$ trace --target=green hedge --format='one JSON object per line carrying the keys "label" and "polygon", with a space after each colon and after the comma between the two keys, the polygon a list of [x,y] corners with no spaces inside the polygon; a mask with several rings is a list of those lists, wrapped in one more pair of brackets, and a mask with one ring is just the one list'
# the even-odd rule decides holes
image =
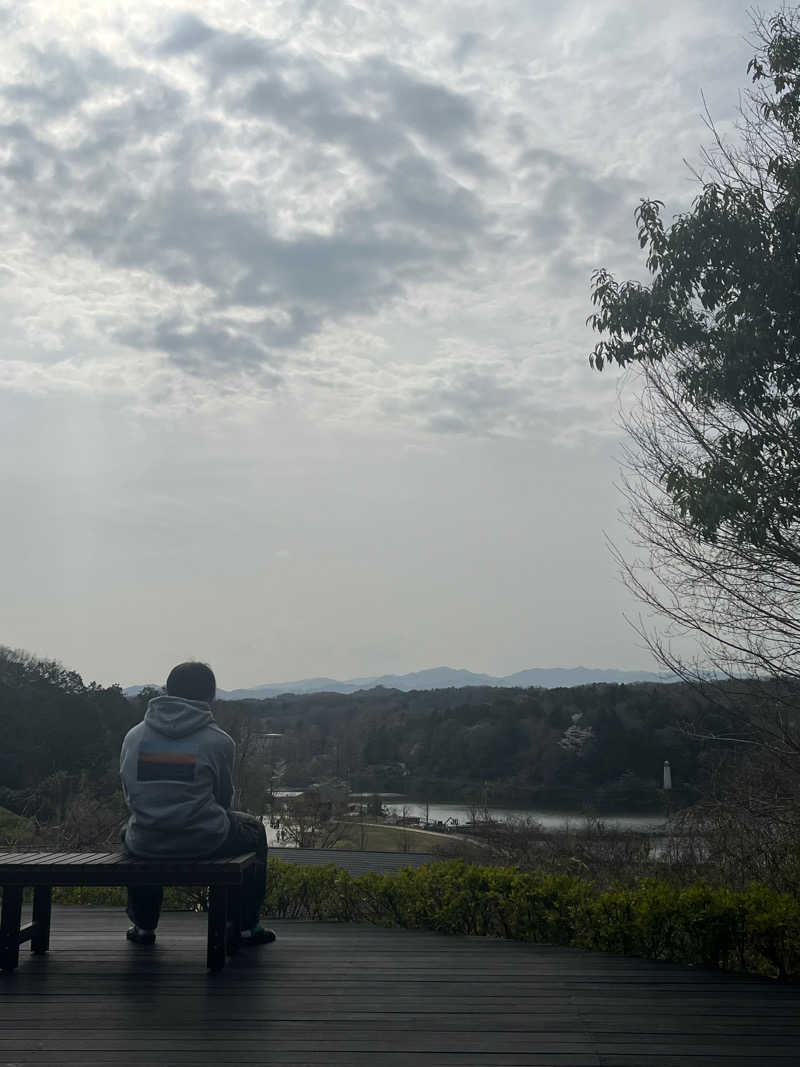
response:
{"label": "green hedge", "polygon": [[[58,904],[75,905],[94,905],[125,908],[127,899],[126,889],[122,887],[60,887],[53,889],[53,902]],[[173,887],[164,887],[164,907],[168,909],[187,911],[200,911],[207,910],[208,887],[185,888]]]}
{"label": "green hedge", "polygon": [[716,889],[701,883],[682,889],[653,879],[635,886],[601,890],[578,877],[469,865],[457,860],[389,874],[370,873],[354,878],[336,866],[304,867],[272,859],[265,911],[274,917],[366,922],[453,934],[487,935],[606,951],[771,976],[783,980],[800,979],[800,903],[792,897],[755,885],[743,891]]}
{"label": "green hedge", "polygon": [[[379,925],[454,934],[493,936],[618,953],[770,976],[785,980],[800,980],[800,901],[756,884],[741,892],[697,884],[682,889],[657,880],[645,880],[636,886],[601,890],[588,881],[572,876],[472,865],[456,860],[388,874],[369,873],[355,878],[333,865],[312,868],[270,859],[265,913],[278,918],[368,922]],[[66,904],[92,904],[125,907],[125,889],[76,888],[54,890],[54,901]],[[166,889],[165,907],[200,910],[206,902],[203,890]]]}

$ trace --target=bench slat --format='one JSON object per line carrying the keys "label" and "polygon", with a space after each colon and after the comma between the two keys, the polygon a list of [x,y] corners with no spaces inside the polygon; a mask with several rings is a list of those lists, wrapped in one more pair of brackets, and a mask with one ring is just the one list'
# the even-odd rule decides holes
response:
{"label": "bench slat", "polygon": [[237,856],[200,860],[183,859],[169,860],[137,859],[124,852],[110,853],[0,853],[0,885],[13,886],[71,886],[176,885],[199,886],[203,885],[238,886],[242,884],[243,872],[254,860],[253,853],[244,853]]}
{"label": "bench slat", "polygon": [[101,853],[53,851],[43,851],[39,852],[25,852],[11,854],[0,852],[0,865],[15,864],[30,866],[34,866],[42,864],[86,863],[94,858],[121,858],[123,854],[119,853]]}
{"label": "bench slat", "polygon": [[176,857],[160,859],[136,857],[125,851],[107,852],[84,852],[10,851],[0,850],[0,867],[8,865],[26,865],[49,861],[61,863],[124,863],[141,866],[150,865],[229,865],[233,864],[246,865],[251,862],[252,851],[230,856],[198,858],[186,857]]}
{"label": "bench slat", "polygon": [[64,861],[71,862],[74,858],[76,853],[70,852],[53,852],[49,853],[45,852],[36,855],[30,862],[30,866],[41,865],[56,865]]}
{"label": "bench slat", "polygon": [[11,854],[6,860],[6,854],[0,853],[0,863],[9,863],[28,864],[35,861],[38,858],[48,855],[48,853],[38,852],[20,852]]}
{"label": "bench slat", "polygon": [[237,864],[243,868],[249,866],[252,861],[253,852],[245,852],[235,856],[217,858],[212,860],[206,860],[202,862],[210,862],[222,864],[228,864],[232,863]]}
{"label": "bench slat", "polygon": [[112,854],[104,853],[80,853],[70,852],[66,853],[57,854],[53,862],[62,865],[80,864],[85,865],[102,857],[108,858]]}
{"label": "bench slat", "polygon": [[32,887],[46,885],[57,887],[82,886],[97,886],[108,887],[130,885],[167,885],[200,887],[214,884],[222,886],[238,886],[242,884],[242,873],[239,868],[210,871],[206,868],[181,871],[159,870],[139,871],[116,868],[86,868],[42,867],[11,871],[0,871],[0,886],[13,886]]}

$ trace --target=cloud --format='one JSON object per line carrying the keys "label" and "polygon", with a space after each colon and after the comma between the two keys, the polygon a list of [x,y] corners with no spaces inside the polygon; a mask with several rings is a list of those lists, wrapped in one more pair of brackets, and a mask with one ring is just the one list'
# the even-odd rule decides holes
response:
{"label": "cloud", "polygon": [[[123,68],[94,52],[69,54],[59,47],[31,51],[27,85],[17,81],[3,90],[19,119],[4,126],[10,155],[2,171],[7,199],[36,232],[43,251],[71,248],[105,266],[155,274],[177,290],[201,287],[208,296],[164,309],[160,320],[143,327],[137,308],[134,322],[120,322],[112,336],[133,347],[156,348],[185,369],[200,375],[276,361],[276,353],[298,345],[328,322],[375,312],[402,293],[407,280],[437,275],[444,263],[470,255],[469,241],[487,222],[479,200],[413,144],[414,134],[469,151],[477,120],[468,101],[373,57],[336,77],[318,57],[292,55],[262,38],[221,33],[194,16],[181,16],[156,50],[159,55],[195,59],[207,83],[193,94],[171,82],[167,68],[155,76],[142,66]],[[239,304],[263,309],[261,320],[235,331],[218,320]],[[341,196],[341,169],[355,167],[349,190]],[[241,83],[251,66],[260,73],[251,86]],[[266,57],[271,59],[269,79],[260,76]],[[235,76],[235,85],[220,88],[225,75]],[[69,122],[71,135],[67,144],[60,122]],[[374,116],[361,113],[367,97]],[[275,312],[286,322],[276,327]],[[124,84],[122,98],[112,91]]]}
{"label": "cloud", "polygon": [[[444,433],[551,432],[551,410],[563,410],[577,424],[608,425],[592,397],[597,381],[575,382],[591,343],[584,326],[589,271],[602,262],[636,265],[631,211],[662,162],[695,90],[659,62],[658,51],[697,62],[708,21],[696,25],[697,4],[684,0],[674,18],[648,18],[628,3],[526,5],[505,0],[487,21],[469,2],[435,14],[413,5],[393,14],[331,2],[323,20],[314,9],[271,5],[260,13],[211,1],[182,12],[146,4],[135,21],[89,19],[82,34],[67,20],[50,32],[45,10],[35,4],[14,22],[3,46],[5,82],[0,85],[0,219],[9,238],[4,265],[14,359],[72,368],[52,380],[96,379],[102,361],[126,380],[142,379],[138,395],[158,397],[163,373],[189,375],[198,389],[251,375],[253,388],[267,394],[279,389],[328,418],[351,412]],[[673,113],[647,114],[656,93],[663,93]]]}
{"label": "cloud", "polygon": [[192,51],[206,44],[217,36],[214,30],[197,16],[191,13],[184,13],[175,19],[172,29],[159,45],[157,51],[165,55],[174,55]]}

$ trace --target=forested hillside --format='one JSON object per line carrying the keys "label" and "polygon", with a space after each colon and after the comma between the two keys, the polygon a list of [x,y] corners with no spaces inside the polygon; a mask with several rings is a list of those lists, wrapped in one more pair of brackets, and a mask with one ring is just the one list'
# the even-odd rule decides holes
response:
{"label": "forested hillside", "polygon": [[84,771],[94,776],[103,775],[111,758],[116,758],[121,737],[138,716],[118,686],[104,688],[93,683],[86,685],[78,674],[52,661],[42,661],[20,653],[0,648],[0,728],[3,734],[0,749],[0,787],[23,788],[33,786],[44,778],[59,771],[74,774]]}
{"label": "forested hillside", "polygon": [[23,653],[0,648],[0,807],[48,821],[59,816],[69,795],[84,781],[95,793],[111,795],[119,789],[118,756],[121,738],[138,717],[138,712],[116,686],[105,688],[93,683],[86,685],[78,674],[53,661],[42,661]]}
{"label": "forested hillside", "polygon": [[[301,787],[333,777],[344,779],[354,791],[393,791],[427,799],[478,800],[498,804],[627,810],[652,810],[664,803],[660,790],[663,760],[671,760],[678,799],[691,801],[719,752],[719,744],[700,741],[693,735],[724,727],[710,703],[682,685],[598,684],[566,689],[503,689],[483,687],[411,692],[379,688],[352,694],[313,694],[218,704],[216,716],[239,742],[246,803],[257,808],[270,787]],[[149,695],[146,691],[130,701],[117,688],[85,684],[77,674],[55,664],[3,649],[0,653],[0,703],[4,744],[0,748],[0,806],[27,811],[44,783],[82,776],[101,792],[116,791],[118,748],[125,731],[142,716]]]}
{"label": "forested hillside", "polygon": [[608,809],[649,809],[664,803],[660,791],[664,759],[672,763],[678,795],[689,801],[708,770],[716,744],[710,749],[690,734],[701,723],[705,731],[719,724],[709,703],[681,685],[596,685],[565,689],[500,689],[479,687],[404,693],[380,688],[349,695],[321,694],[224,704],[217,716],[241,737],[270,733],[283,734],[265,746],[268,760],[285,786],[303,786],[333,776],[344,778],[355,791],[394,791],[429,799],[467,799],[487,796],[492,803],[580,808],[589,804]]}

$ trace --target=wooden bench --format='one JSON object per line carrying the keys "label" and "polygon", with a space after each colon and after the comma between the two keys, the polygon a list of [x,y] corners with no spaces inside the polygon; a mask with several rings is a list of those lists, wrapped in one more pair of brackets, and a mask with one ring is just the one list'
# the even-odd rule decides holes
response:
{"label": "wooden bench", "polygon": [[[65,852],[0,852],[0,883],[3,893],[0,921],[0,970],[12,972],[19,964],[19,945],[30,940],[32,953],[47,953],[49,946],[52,888],[56,886],[91,887],[146,886],[209,886],[207,965],[210,970],[219,971],[224,967],[226,956],[238,948],[240,941],[239,921],[241,889],[246,873],[255,866],[256,856],[253,851],[221,859],[160,861],[135,859],[125,852],[105,853]],[[33,888],[32,922],[21,926],[23,890]]]}

